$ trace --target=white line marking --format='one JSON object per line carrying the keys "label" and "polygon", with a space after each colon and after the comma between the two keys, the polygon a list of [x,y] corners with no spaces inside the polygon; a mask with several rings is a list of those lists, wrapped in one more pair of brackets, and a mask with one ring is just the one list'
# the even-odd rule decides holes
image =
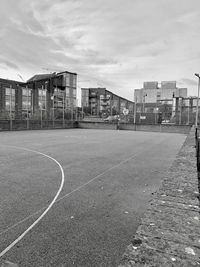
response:
{"label": "white line marking", "polygon": [[[70,192],[60,198],[56,200],[56,203],[63,199],[68,197],[75,192],[78,191],[95,180],[102,176],[113,169],[127,162],[137,156],[136,154],[128,158],[113,166],[104,171],[93,178],[84,184],[76,188]],[[42,211],[42,210],[46,208],[44,207],[39,210],[25,218],[13,225],[9,227],[0,233],[0,235],[1,235],[16,227],[22,223],[26,221],[30,218]]]}
{"label": "white line marking", "polygon": [[26,229],[21,235],[6,248],[0,253],[0,257],[2,257],[4,255],[13,247],[31,230],[46,214],[51,208],[55,202],[59,195],[63,187],[64,183],[65,176],[64,175],[64,171],[61,165],[57,160],[50,156],[43,153],[37,151],[24,148],[15,146],[9,146],[11,147],[15,147],[15,148],[31,152],[38,154],[39,154],[52,160],[58,165],[61,171],[62,177],[60,186],[54,198],[50,204],[46,209],[33,224]]}
{"label": "white line marking", "polygon": [[113,166],[101,173],[96,176],[84,184],[80,186],[68,193],[57,200],[58,201],[62,200],[62,199],[67,197],[74,193],[74,192],[78,191],[84,187],[100,177],[101,176],[105,174],[115,168],[118,167],[123,164],[127,162],[131,159],[132,159],[137,155],[134,155],[130,157],[125,160],[124,160],[117,164]]}
{"label": "white line marking", "polygon": [[1,235],[16,227],[22,223],[33,217],[35,215],[39,213],[46,208],[46,206],[42,208],[41,209],[36,211],[36,212],[31,214],[20,221],[19,221],[13,225],[7,228],[3,231],[0,233],[0,235]]}

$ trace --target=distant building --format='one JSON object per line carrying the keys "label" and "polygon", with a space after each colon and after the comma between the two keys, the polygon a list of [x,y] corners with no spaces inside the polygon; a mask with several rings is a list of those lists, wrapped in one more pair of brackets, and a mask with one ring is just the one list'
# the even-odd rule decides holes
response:
{"label": "distant building", "polygon": [[163,81],[162,80],[160,88],[158,85],[158,81],[152,81],[150,82],[144,82],[143,87],[144,88],[139,89],[135,89],[134,94],[134,98],[137,103],[156,103],[160,102],[173,104],[172,103],[173,96],[174,97],[178,97],[183,98],[187,97],[187,88],[177,88],[176,83],[176,81]]}
{"label": "distant building", "polygon": [[112,115],[123,114],[125,110],[129,110],[128,111],[129,114],[133,113],[134,107],[134,102],[131,101],[121,97],[109,91],[105,88],[83,88],[81,89],[82,95],[82,100],[81,98],[82,107],[83,111],[88,114],[96,116],[108,115]]}
{"label": "distant building", "polygon": [[56,73],[48,74],[41,74],[35,75],[26,82],[22,82],[10,80],[2,79],[0,77],[0,107],[1,117],[12,114],[13,118],[21,118],[29,116],[37,113],[37,112],[42,110],[47,118],[51,118],[55,110],[65,110],[72,109],[76,106],[77,84],[77,74],[65,71],[65,72]]}

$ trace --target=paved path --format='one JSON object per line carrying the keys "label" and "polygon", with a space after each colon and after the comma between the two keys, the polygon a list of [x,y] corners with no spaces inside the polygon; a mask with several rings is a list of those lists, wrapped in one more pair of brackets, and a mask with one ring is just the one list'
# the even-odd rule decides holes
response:
{"label": "paved path", "polygon": [[194,131],[192,131],[188,137],[185,143],[169,171],[165,175],[163,183],[160,189],[152,200],[139,228],[132,239],[132,243],[128,246],[121,262],[120,267],[148,267],[152,266],[157,267],[163,266],[168,267],[176,266],[177,267],[195,267],[200,266],[200,232],[199,215],[200,209],[199,200],[198,181],[196,167],[196,161],[194,143]]}
{"label": "paved path", "polygon": [[92,266],[116,266],[119,262],[126,246],[131,242],[132,235],[136,232],[149,200],[157,189],[176,156],[185,139],[185,135],[173,134],[103,130],[89,130],[71,129],[65,130],[16,132],[1,133],[1,143],[0,166],[1,170],[0,203],[0,253],[17,238],[38,218],[53,199],[60,186],[61,180],[61,172],[56,163],[44,156],[31,151],[23,150],[23,148],[41,152],[54,158],[61,164],[65,174],[65,183],[58,200],[40,222],[19,242],[4,255],[1,259],[23,266]]}

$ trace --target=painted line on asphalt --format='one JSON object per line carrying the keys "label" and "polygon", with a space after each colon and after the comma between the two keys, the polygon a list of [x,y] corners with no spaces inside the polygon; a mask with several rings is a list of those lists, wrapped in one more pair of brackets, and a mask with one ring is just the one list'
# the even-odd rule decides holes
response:
{"label": "painted line on asphalt", "polygon": [[[99,174],[94,177],[84,184],[76,188],[70,192],[60,198],[59,198],[55,201],[56,203],[68,197],[75,192],[79,191],[81,189],[92,182],[105,174],[115,168],[116,168],[132,159],[138,155],[139,154],[135,154],[117,164],[111,167]],[[0,232],[0,236],[1,235],[16,227],[22,223],[26,221],[34,216],[39,213],[47,207],[44,207],[35,212],[36,213],[31,214],[20,221],[11,226],[4,230],[5,231]]]}
{"label": "painted line on asphalt", "polygon": [[109,168],[103,172],[99,174],[84,184],[80,186],[68,193],[57,200],[57,202],[65,198],[66,198],[75,192],[79,191],[81,189],[92,182],[108,172],[117,167],[118,167],[123,164],[134,158],[137,155],[135,154],[128,158],[113,166]]}
{"label": "painted line on asphalt", "polygon": [[56,201],[63,187],[65,178],[64,171],[60,163],[54,158],[48,155],[41,152],[25,148],[21,147],[13,146],[8,146],[10,147],[19,149],[35,153],[41,155],[50,159],[54,161],[59,167],[60,168],[62,177],[60,186],[55,196],[50,204],[46,209],[31,226],[30,226],[16,239],[7,247],[0,253],[0,257],[4,256],[4,255],[18,243],[34,226],[39,223],[39,222],[46,214],[52,207],[53,205]]}

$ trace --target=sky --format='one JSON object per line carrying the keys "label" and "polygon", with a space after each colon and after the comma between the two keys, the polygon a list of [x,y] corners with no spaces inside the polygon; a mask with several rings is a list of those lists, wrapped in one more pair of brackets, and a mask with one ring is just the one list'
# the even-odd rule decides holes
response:
{"label": "sky", "polygon": [[200,73],[200,0],[194,0],[16,0],[0,0],[1,5],[0,14],[0,77],[13,80],[25,81],[36,74],[65,71],[75,72],[78,76],[78,96],[80,100],[80,87],[104,87],[118,95],[133,100],[134,96],[134,89],[143,88],[143,81],[177,81],[177,87],[187,87],[189,96],[197,95],[198,78],[193,73]]}

